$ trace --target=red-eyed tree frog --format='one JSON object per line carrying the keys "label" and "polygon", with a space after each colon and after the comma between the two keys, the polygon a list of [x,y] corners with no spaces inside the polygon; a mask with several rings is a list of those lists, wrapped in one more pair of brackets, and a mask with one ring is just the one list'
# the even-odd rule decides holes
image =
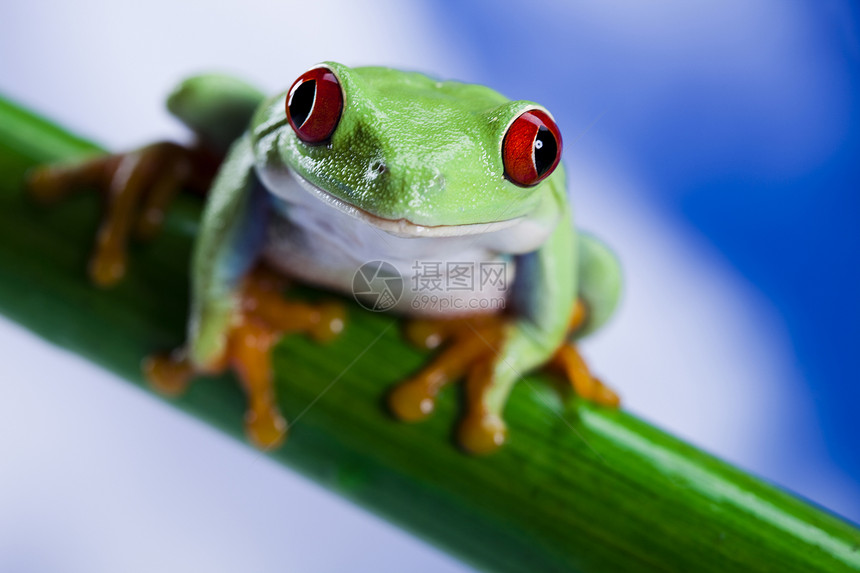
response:
{"label": "red-eyed tree frog", "polygon": [[[282,332],[305,331],[322,341],[336,335],[346,322],[342,304],[292,302],[283,296],[281,277],[374,301],[376,309],[412,317],[406,332],[416,343],[439,350],[429,366],[391,389],[388,402],[395,416],[412,422],[431,414],[438,391],[449,382],[465,379],[466,412],[458,431],[459,443],[468,452],[487,453],[502,445],[507,434],[502,412],[513,385],[527,372],[549,364],[563,371],[581,396],[614,406],[618,397],[591,375],[572,343],[602,326],[615,310],[621,288],[619,265],[608,247],[575,228],[561,164],[562,137],[552,115],[537,103],[508,99],[489,88],[380,67],[353,68],[329,61],[304,72],[287,91],[268,99],[244,82],[220,75],[202,75],[185,80],[168,99],[168,109],[198,135],[199,145],[189,148],[164,143],[70,167],[46,167],[34,173],[29,183],[36,196],[52,199],[85,182],[109,189],[106,215],[91,265],[92,278],[104,286],[119,280],[125,269],[124,243],[134,226],[142,236],[154,233],[170,195],[178,187],[210,188],[191,267],[192,299],[186,346],[167,357],[153,357],[144,364],[148,376],[162,391],[179,392],[193,375],[234,369],[248,394],[246,433],[261,448],[279,445],[288,429],[274,399],[269,351]],[[400,278],[400,288],[379,304],[379,293],[356,287],[357,282]],[[224,157],[219,169],[212,157]]]}

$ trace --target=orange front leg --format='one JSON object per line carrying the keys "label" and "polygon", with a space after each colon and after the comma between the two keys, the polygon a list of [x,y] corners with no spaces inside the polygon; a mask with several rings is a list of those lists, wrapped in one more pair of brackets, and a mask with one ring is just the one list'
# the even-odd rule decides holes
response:
{"label": "orange front leg", "polygon": [[166,394],[174,395],[182,391],[193,377],[200,374],[213,374],[229,368],[238,376],[248,400],[245,418],[245,430],[250,440],[260,449],[271,449],[280,445],[287,435],[288,425],[277,404],[274,388],[271,364],[271,350],[284,334],[299,332],[308,334],[320,342],[331,340],[342,331],[345,321],[344,308],[338,303],[312,304],[285,300],[282,296],[284,281],[265,269],[256,269],[247,277],[240,292],[241,304],[229,333],[225,356],[222,360],[203,371],[194,370],[183,350],[164,356],[149,357],[144,363],[144,373],[154,388]]}
{"label": "orange front leg", "polygon": [[[389,394],[388,403],[393,414],[401,420],[410,422],[423,420],[433,412],[439,391],[456,380],[465,380],[465,403],[464,414],[457,433],[459,445],[469,453],[486,454],[498,449],[506,439],[506,427],[501,415],[506,394],[500,399],[498,389],[494,389],[494,380],[499,368],[511,368],[501,357],[507,330],[514,318],[502,314],[442,320],[415,320],[406,326],[406,335],[414,344],[430,349],[441,348],[436,356],[416,374],[395,386]],[[592,375],[572,342],[565,342],[547,362],[546,366],[559,372],[566,377],[580,396],[606,406],[617,407],[619,400],[617,395]],[[579,301],[572,312],[568,329],[571,337],[587,322],[587,308]]]}

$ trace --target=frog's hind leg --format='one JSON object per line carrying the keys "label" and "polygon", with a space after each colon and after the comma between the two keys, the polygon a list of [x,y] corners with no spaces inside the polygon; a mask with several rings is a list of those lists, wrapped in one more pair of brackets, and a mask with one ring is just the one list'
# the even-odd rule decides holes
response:
{"label": "frog's hind leg", "polygon": [[604,406],[615,407],[620,406],[620,398],[614,391],[593,375],[575,344],[576,333],[583,328],[587,321],[587,312],[585,304],[582,299],[578,299],[573,313],[571,317],[570,335],[563,345],[559,347],[547,365],[548,370],[560,373],[569,381],[574,391],[578,396]]}
{"label": "frog's hind leg", "polygon": [[89,272],[94,283],[103,287],[113,286],[124,276],[127,264],[127,248],[130,236],[134,227],[139,238],[152,238],[160,227],[167,204],[180,186],[187,183],[192,169],[189,150],[172,143],[162,142],[120,156],[106,189],[105,213],[97,234],[95,249],[90,262]]}
{"label": "frog's hind leg", "polygon": [[89,266],[91,281],[102,287],[114,286],[124,275],[127,261],[127,246],[132,233],[145,241],[156,234],[163,220],[165,210],[173,196],[180,188],[207,186],[215,170],[206,163],[217,165],[217,159],[207,162],[201,150],[188,148],[169,142],[159,142],[128,153],[101,156],[76,165],[50,165],[37,168],[29,174],[27,184],[30,194],[39,201],[46,204],[54,203],[82,189],[95,188],[101,192],[105,204]]}
{"label": "frog's hind leg", "polygon": [[582,234],[579,239],[578,262],[578,290],[576,304],[570,319],[567,340],[556,352],[548,364],[549,369],[559,372],[567,378],[578,395],[599,404],[616,408],[620,402],[618,395],[593,375],[576,347],[576,341],[598,329],[612,316],[618,303],[621,287],[621,276],[620,267],[614,254],[602,243],[590,235]]}
{"label": "frog's hind leg", "polygon": [[124,276],[127,263],[127,246],[131,236],[145,241],[156,235],[162,224],[165,212],[173,197],[182,188],[201,194],[207,191],[229,145],[243,133],[263,95],[251,86],[229,77],[209,74],[191,78],[180,84],[167,101],[170,111],[194,131],[197,140],[191,145],[185,146],[169,142],[160,142],[125,153],[97,157],[76,165],[56,165],[39,167],[29,174],[27,185],[32,196],[43,203],[53,203],[80,189],[95,188],[101,191],[104,199],[104,211],[89,266],[90,279],[100,287],[114,286]]}

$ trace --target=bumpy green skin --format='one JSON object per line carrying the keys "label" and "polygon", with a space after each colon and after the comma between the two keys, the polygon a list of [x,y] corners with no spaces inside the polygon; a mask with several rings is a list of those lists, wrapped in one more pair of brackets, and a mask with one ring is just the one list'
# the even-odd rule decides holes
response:
{"label": "bumpy green skin", "polygon": [[[250,260],[265,247],[265,236],[249,237],[249,230],[265,228],[265,202],[254,174],[292,171],[323,192],[374,217],[447,230],[449,235],[467,234],[466,228],[523,218],[546,232],[535,245],[525,236],[521,245],[501,244],[496,252],[515,257],[517,276],[513,294],[518,315],[510,325],[495,366],[493,387],[486,397],[490,410],[500,414],[513,383],[529,370],[544,363],[563,342],[577,295],[584,297],[591,310],[590,332],[606,321],[617,303],[621,283],[617,263],[609,250],[590,238],[577,239],[561,167],[535,187],[523,188],[506,179],[502,156],[502,141],[510,124],[527,109],[543,109],[531,101],[510,101],[487,87],[456,82],[441,82],[420,74],[376,67],[352,69],[333,62],[324,63],[339,79],[344,97],[343,113],[329,143],[310,146],[299,139],[285,116],[285,92],[259,104],[247,131],[233,146],[211,193],[196,246],[193,276],[193,302],[189,346],[191,359],[201,368],[217,360],[224,350],[226,333],[236,302],[236,285]],[[219,96],[211,90],[197,90],[210,109]],[[210,119],[195,117],[195,126],[219,122],[217,113]],[[320,201],[319,209],[333,208]],[[224,97],[234,98],[235,89]]]}

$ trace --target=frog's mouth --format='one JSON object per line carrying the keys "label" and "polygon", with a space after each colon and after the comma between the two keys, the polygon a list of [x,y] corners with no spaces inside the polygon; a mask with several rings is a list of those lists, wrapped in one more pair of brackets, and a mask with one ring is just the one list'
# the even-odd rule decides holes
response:
{"label": "frog's mouth", "polygon": [[294,169],[290,169],[290,173],[301,186],[313,196],[341,212],[363,221],[379,229],[395,236],[407,238],[430,237],[450,237],[485,234],[509,228],[521,222],[525,218],[521,216],[506,220],[472,224],[427,226],[414,223],[405,218],[393,219],[381,217],[349,203],[333,195],[324,189],[311,182],[298,173]]}

